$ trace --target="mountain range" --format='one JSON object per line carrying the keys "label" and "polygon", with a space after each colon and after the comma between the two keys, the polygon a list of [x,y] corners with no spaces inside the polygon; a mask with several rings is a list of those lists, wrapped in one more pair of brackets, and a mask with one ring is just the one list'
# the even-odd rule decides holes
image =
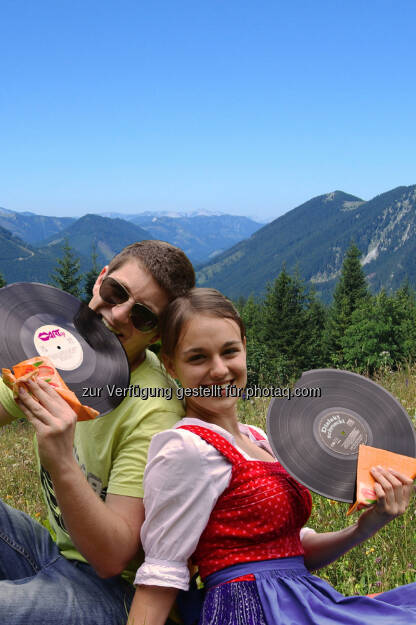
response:
{"label": "mountain range", "polygon": [[362,266],[373,292],[381,288],[396,289],[405,280],[416,286],[415,254],[416,250],[416,185],[399,187],[377,196],[368,202],[338,190],[314,198],[288,212],[257,231],[248,239],[240,242],[198,270],[198,285],[218,288],[232,298],[254,294],[264,294],[267,283],[275,279],[284,266],[289,271],[297,270],[302,278],[314,285],[317,292],[324,300],[328,300],[340,272],[345,253],[353,241],[362,252]]}
{"label": "mountain range", "polygon": [[[62,257],[64,244],[66,239],[81,263],[81,273],[89,270],[92,262],[91,255],[94,246],[97,256],[97,264],[103,266],[117,253],[127,245],[135,241],[158,238],[172,243],[184,249],[195,265],[206,260],[254,232],[262,225],[246,217],[227,215],[177,215],[177,217],[140,215],[128,215],[128,220],[117,217],[113,214],[113,218],[89,214],[78,219],[40,216],[33,213],[17,213],[0,207],[0,270],[7,282],[26,281],[49,282],[51,274],[56,266],[58,258]],[[142,228],[140,223],[146,224],[146,229]]]}
{"label": "mountain range", "polygon": [[232,215],[205,215],[197,214],[193,216],[174,217],[168,216],[152,216],[138,215],[130,220],[131,222],[144,228],[155,238],[168,241],[184,250],[194,264],[201,263],[216,256],[238,242],[250,236],[262,225],[246,217],[236,217]]}
{"label": "mountain range", "polygon": [[51,236],[61,231],[77,219],[68,217],[53,217],[38,215],[31,212],[16,212],[0,207],[0,226],[31,245],[36,245]]}
{"label": "mountain range", "polygon": [[48,217],[0,209],[0,269],[7,282],[22,281],[48,282],[66,239],[80,258],[83,273],[91,267],[91,249],[96,246],[98,264],[103,265],[128,243],[145,238],[160,238],[171,242],[184,249],[198,268],[197,277],[199,286],[216,287],[233,299],[251,294],[263,295],[267,285],[277,277],[283,267],[291,272],[296,270],[303,279],[312,284],[322,299],[328,301],[340,272],[346,250],[353,241],[362,252],[362,265],[372,290],[395,289],[407,279],[416,288],[416,185],[398,187],[367,201],[341,191],[330,192],[313,198],[263,226],[245,217],[207,214],[186,215],[146,214],[119,216],[84,215],[81,219]]}
{"label": "mountain range", "polygon": [[187,213],[168,211],[161,211],[155,212],[148,211],[135,215],[124,215],[120,213],[104,213],[103,216],[113,218],[121,218],[129,221],[144,228],[156,239],[165,240],[182,248],[192,261],[196,264],[208,261],[241,240],[247,238],[262,226],[264,222],[257,222],[247,217],[230,215],[211,211],[195,211]]}

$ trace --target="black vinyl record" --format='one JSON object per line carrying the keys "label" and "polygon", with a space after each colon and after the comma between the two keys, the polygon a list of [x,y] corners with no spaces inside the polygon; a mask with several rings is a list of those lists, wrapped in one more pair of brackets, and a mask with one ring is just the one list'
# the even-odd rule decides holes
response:
{"label": "black vinyl record", "polygon": [[[364,444],[412,457],[416,457],[416,442],[415,431],[408,415],[396,399],[382,387],[363,376],[347,371],[332,369],[320,369],[305,372],[295,385],[293,395],[300,394],[289,398],[275,398],[271,400],[267,416],[267,431],[271,445],[278,459],[290,474],[311,490],[328,498],[349,503],[354,501],[359,444]],[[314,393],[321,396],[310,396],[312,392],[301,389],[319,389]]]}
{"label": "black vinyl record", "polygon": [[0,289],[0,341],[1,367],[11,368],[19,362],[39,355],[50,358],[69,388],[76,394],[81,403],[93,407],[103,415],[115,408],[123,399],[122,393],[113,391],[118,388],[124,388],[129,385],[130,375],[129,366],[125,352],[117,337],[105,327],[98,315],[86,305],[73,296],[52,286],[36,283],[15,283]]}

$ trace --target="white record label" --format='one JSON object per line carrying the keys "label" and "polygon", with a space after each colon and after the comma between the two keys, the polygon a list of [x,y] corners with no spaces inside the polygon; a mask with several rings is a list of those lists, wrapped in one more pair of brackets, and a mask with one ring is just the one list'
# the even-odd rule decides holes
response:
{"label": "white record label", "polygon": [[74,370],[82,364],[83,358],[83,351],[80,343],[71,332],[57,325],[43,325],[36,330],[34,337],[34,342],[37,353],[41,356],[48,357],[57,369],[68,371]]}

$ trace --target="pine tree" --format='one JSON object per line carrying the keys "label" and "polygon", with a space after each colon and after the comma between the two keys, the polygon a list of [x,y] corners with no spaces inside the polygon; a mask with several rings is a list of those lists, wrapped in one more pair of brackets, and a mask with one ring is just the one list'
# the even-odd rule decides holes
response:
{"label": "pine tree", "polygon": [[262,305],[251,294],[247,299],[240,313],[246,329],[247,345],[246,344],[247,354],[247,385],[250,386],[260,385],[265,383],[265,376],[264,372],[267,367],[267,360],[264,347],[260,338],[261,316]]}
{"label": "pine tree", "polygon": [[1,288],[7,285],[6,281],[5,281],[3,276],[1,272],[0,273],[0,288]]}
{"label": "pine tree", "polygon": [[240,316],[242,312],[246,303],[246,299],[245,297],[240,295],[237,299],[237,300],[233,302],[234,305],[237,310],[240,314]]}
{"label": "pine tree", "polygon": [[394,295],[389,295],[383,290],[376,296],[366,298],[351,316],[351,321],[344,334],[341,341],[345,366],[372,375],[376,369],[387,366],[395,368],[401,363],[415,359],[416,353],[416,308],[415,297],[408,285],[404,285]]}
{"label": "pine tree", "polygon": [[97,247],[95,241],[92,246],[91,261],[91,269],[85,274],[84,279],[84,293],[85,301],[88,303],[92,297],[93,293],[93,288],[97,278],[100,272],[99,266],[97,262]]}
{"label": "pine tree", "polygon": [[327,314],[327,309],[318,298],[314,289],[309,290],[307,306],[306,310],[305,325],[307,329],[307,335],[305,338],[305,360],[304,369],[308,369],[321,368],[325,366],[327,359],[326,346],[323,338],[325,329]]}
{"label": "pine tree", "polygon": [[416,294],[407,281],[396,291],[393,297],[393,308],[395,313],[395,317],[398,328],[398,332],[400,339],[400,351],[402,356],[401,360],[414,361],[416,357]]}
{"label": "pine tree", "polygon": [[377,369],[384,365],[390,365],[397,357],[396,348],[394,344],[394,335],[392,315],[392,301],[383,290],[379,295],[363,300],[360,306],[358,306],[352,314],[349,324],[340,340],[343,354],[343,367],[371,375]]}
{"label": "pine tree", "polygon": [[63,248],[63,257],[57,260],[58,265],[55,269],[55,271],[51,276],[51,284],[77,297],[81,295],[80,282],[82,276],[79,275],[80,261],[74,254],[72,249],[69,244],[66,238]]}
{"label": "pine tree", "polygon": [[334,364],[341,365],[345,362],[342,351],[342,338],[351,322],[351,318],[354,311],[369,297],[369,293],[364,272],[361,267],[360,262],[361,252],[355,244],[352,244],[347,251],[341,270],[341,276],[337,284],[334,292],[333,301],[329,314],[326,335],[327,348],[331,359]]}
{"label": "pine tree", "polygon": [[309,294],[298,275],[290,276],[284,268],[272,286],[269,285],[263,308],[263,326],[261,337],[268,360],[270,371],[274,370],[283,382],[287,381],[291,376],[296,375],[308,368],[310,357],[308,346],[310,338],[309,319]]}
{"label": "pine tree", "polygon": [[248,339],[249,340],[255,337],[259,333],[259,329],[261,324],[260,320],[261,314],[261,307],[252,294],[246,299],[245,303],[240,312],[243,322],[244,322]]}

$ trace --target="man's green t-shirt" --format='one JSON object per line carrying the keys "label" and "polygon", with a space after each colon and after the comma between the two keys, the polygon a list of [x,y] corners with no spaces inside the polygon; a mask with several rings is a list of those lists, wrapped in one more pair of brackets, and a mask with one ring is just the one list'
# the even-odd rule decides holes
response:
{"label": "man's green t-shirt", "polygon": [[[143,476],[146,463],[149,443],[153,435],[165,429],[171,428],[184,414],[183,403],[177,399],[174,383],[166,377],[158,359],[152,352],[146,350],[146,359],[131,373],[130,386],[121,391],[125,397],[118,407],[109,413],[94,420],[77,423],[74,441],[74,455],[88,482],[98,496],[105,500],[107,493],[143,498]],[[40,465],[38,460],[43,492],[48,509],[49,522],[56,535],[56,542],[62,554],[69,559],[85,561],[82,555],[76,550],[67,531],[55,497],[50,476]],[[0,386],[0,402],[9,414],[17,418],[24,415],[14,401],[10,391],[1,381]],[[140,558],[129,564],[123,576],[130,580],[134,577]],[[87,397],[83,402],[88,405]]]}

